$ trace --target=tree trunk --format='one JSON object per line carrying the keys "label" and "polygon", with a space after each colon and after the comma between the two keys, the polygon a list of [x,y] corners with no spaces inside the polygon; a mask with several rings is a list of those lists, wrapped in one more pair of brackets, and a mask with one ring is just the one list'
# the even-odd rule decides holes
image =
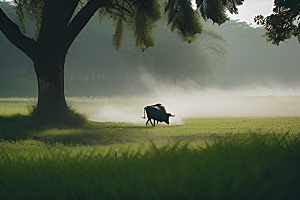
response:
{"label": "tree trunk", "polygon": [[44,113],[45,115],[58,116],[65,112],[68,108],[65,100],[64,91],[64,66],[66,55],[65,53],[61,55],[57,55],[56,51],[48,52],[48,51],[40,54],[34,62],[35,68],[38,84],[38,102],[36,110],[39,113]]}
{"label": "tree trunk", "polygon": [[[59,0],[45,0],[42,10],[42,20],[40,25],[40,29],[37,40],[28,37],[23,34],[20,29],[5,13],[0,6],[0,31],[6,36],[8,40],[27,55],[34,63],[35,71],[37,76],[38,86],[38,104],[31,114],[34,117],[47,120],[61,123],[63,120],[66,124],[77,125],[80,123],[85,123],[86,119],[81,115],[77,114],[71,110],[69,110],[65,100],[64,91],[64,65],[67,52],[75,39],[97,10],[101,7],[106,6],[108,1],[91,0],[72,18],[80,0],[65,1]],[[22,13],[23,4],[17,4],[21,10],[16,10]]]}

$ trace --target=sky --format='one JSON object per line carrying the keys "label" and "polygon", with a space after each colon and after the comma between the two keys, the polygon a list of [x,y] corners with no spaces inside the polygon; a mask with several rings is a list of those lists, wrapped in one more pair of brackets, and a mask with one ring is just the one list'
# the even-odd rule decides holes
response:
{"label": "sky", "polygon": [[232,19],[238,19],[241,21],[245,21],[245,22],[254,24],[254,17],[257,15],[262,14],[263,16],[267,16],[271,14],[274,6],[273,5],[274,0],[245,0],[245,1],[243,5],[238,7],[239,11],[239,14],[237,15],[231,15],[228,11],[228,16]]}

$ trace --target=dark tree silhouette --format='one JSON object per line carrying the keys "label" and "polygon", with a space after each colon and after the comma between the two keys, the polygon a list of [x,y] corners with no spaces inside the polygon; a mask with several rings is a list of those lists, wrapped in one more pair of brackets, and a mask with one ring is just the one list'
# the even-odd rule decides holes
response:
{"label": "dark tree silhouette", "polygon": [[[196,39],[195,35],[203,32],[202,24],[199,20],[199,14],[192,7],[190,0],[169,0],[165,1],[159,0],[14,0],[16,7],[16,12],[22,25],[21,30],[5,13],[0,6],[0,30],[6,36],[9,41],[22,51],[33,61],[38,83],[38,102],[36,110],[42,113],[52,113],[52,116],[59,116],[68,108],[66,104],[64,93],[64,64],[68,50],[78,35],[97,11],[101,22],[104,18],[111,18],[115,23],[116,28],[111,43],[118,50],[122,47],[124,27],[125,23],[131,26],[130,32],[133,36],[135,45],[143,52],[148,48],[154,46],[155,42],[152,31],[156,27],[155,22],[161,19],[163,12],[167,17],[168,23],[172,32],[176,31],[179,37],[185,42],[190,43]],[[236,5],[241,5],[244,0],[197,0],[196,2],[201,14],[204,19],[212,19],[214,22],[220,25],[230,19],[226,16],[226,9],[231,13],[237,13]],[[26,28],[23,16],[27,16],[36,26],[36,33],[34,38],[30,38],[25,35]]]}
{"label": "dark tree silhouette", "polygon": [[274,6],[273,12],[270,16],[264,17],[263,15],[259,15],[254,18],[254,21],[259,25],[264,25],[267,33],[263,36],[268,36],[267,41],[277,45],[278,46],[280,42],[284,42],[286,39],[290,39],[292,35],[298,38],[300,44],[300,0],[275,0],[274,2],[275,8]]}

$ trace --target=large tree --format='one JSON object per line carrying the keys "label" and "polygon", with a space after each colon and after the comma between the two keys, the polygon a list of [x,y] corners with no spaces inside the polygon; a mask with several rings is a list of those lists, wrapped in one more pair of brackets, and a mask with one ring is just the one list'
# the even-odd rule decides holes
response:
{"label": "large tree", "polygon": [[[21,28],[10,19],[0,6],[0,30],[6,36],[9,41],[22,51],[33,61],[38,83],[38,99],[37,110],[41,112],[51,112],[59,116],[67,107],[64,94],[64,64],[68,50],[78,35],[89,21],[93,15],[97,12],[101,21],[107,18],[113,19],[116,27],[112,40],[112,45],[118,50],[120,49],[123,41],[123,34],[125,22],[131,26],[130,32],[133,36],[135,46],[144,52],[148,48],[154,46],[155,42],[152,31],[156,27],[155,23],[165,14],[172,32],[176,31],[179,37],[185,42],[190,43],[196,39],[196,34],[201,34],[203,30],[198,13],[192,7],[190,0],[169,0],[165,1],[159,0],[14,0],[16,7],[16,11],[22,24]],[[226,14],[226,9],[231,13],[238,13],[236,5],[241,5],[244,0],[197,0],[196,2],[202,16],[205,20],[210,19],[219,25],[229,20]],[[25,35],[26,26],[24,20],[25,15],[36,25],[36,33],[34,38],[30,38]]]}
{"label": "large tree", "polygon": [[254,18],[254,21],[259,25],[264,25],[267,33],[263,36],[268,36],[267,41],[277,45],[278,46],[280,42],[284,42],[286,39],[290,39],[292,35],[298,38],[300,44],[300,0],[275,0],[274,3],[273,13],[269,16],[265,17],[263,15],[259,15]]}

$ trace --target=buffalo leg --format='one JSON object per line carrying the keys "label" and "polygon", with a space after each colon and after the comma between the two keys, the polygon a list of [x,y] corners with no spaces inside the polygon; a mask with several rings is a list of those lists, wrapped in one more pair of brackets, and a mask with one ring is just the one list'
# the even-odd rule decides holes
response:
{"label": "buffalo leg", "polygon": [[155,126],[155,118],[154,120],[154,128]]}
{"label": "buffalo leg", "polygon": [[153,127],[152,119],[149,119],[150,122]]}

